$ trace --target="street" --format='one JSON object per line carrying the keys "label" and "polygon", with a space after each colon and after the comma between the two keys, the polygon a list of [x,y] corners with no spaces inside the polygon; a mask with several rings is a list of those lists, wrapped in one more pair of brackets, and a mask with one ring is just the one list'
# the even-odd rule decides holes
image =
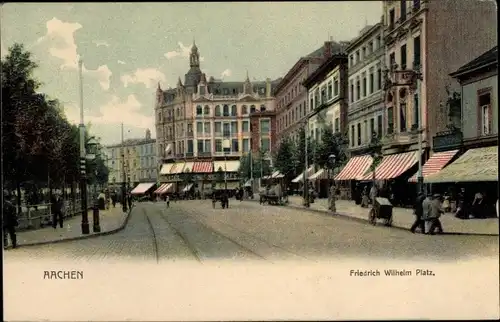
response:
{"label": "street", "polygon": [[464,260],[473,256],[496,258],[499,252],[498,237],[486,236],[421,235],[381,225],[373,226],[352,220],[277,206],[263,206],[253,202],[241,202],[231,199],[229,209],[222,210],[219,203],[214,210],[210,200],[199,200],[172,202],[168,210],[165,203],[138,203],[134,208],[126,228],[115,234],[76,241],[29,247],[23,247],[5,252],[6,263],[13,260],[27,261],[45,259],[107,262],[113,260],[136,260],[157,262],[188,261],[200,262],[225,260],[230,261],[250,260],[263,261],[294,260],[317,261],[354,258],[448,261]]}

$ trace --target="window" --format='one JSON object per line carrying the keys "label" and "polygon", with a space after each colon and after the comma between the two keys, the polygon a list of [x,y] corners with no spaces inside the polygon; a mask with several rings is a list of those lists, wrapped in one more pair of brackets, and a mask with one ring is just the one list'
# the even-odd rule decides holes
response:
{"label": "window", "polygon": [[310,100],[309,111],[311,111],[314,106],[314,100],[311,96]]}
{"label": "window", "polygon": [[204,133],[209,134],[211,134],[211,126],[210,122],[205,122],[204,125]]}
{"label": "window", "polygon": [[216,135],[220,135],[222,132],[222,126],[221,122],[215,122],[215,131]]}
{"label": "window", "polygon": [[334,132],[336,132],[334,133],[340,132],[340,118],[335,118]]}
{"label": "window", "polygon": [[248,133],[249,131],[249,121],[248,121],[244,120],[246,121],[242,121],[242,132],[244,133]]}
{"label": "window", "polygon": [[315,95],[315,108],[317,108],[321,103],[319,95],[319,89],[316,89],[315,93],[314,97]]}
{"label": "window", "polygon": [[363,60],[367,55],[366,47],[362,47],[362,54]]}
{"label": "window", "polygon": [[360,51],[358,51],[360,50],[356,51],[355,56],[356,54],[356,63],[359,63],[360,61]]}
{"label": "window", "polygon": [[232,123],[231,121],[231,133],[233,136],[237,135],[239,131],[238,130],[238,123],[237,121],[233,121]]}
{"label": "window", "polygon": [[389,13],[389,30],[390,30],[394,29],[395,25],[395,9],[391,9]]}
{"label": "window", "polygon": [[[190,122],[187,126],[187,132],[190,134],[192,134],[193,130],[192,128],[192,124]],[[147,151],[146,153],[148,153]]]}
{"label": "window", "polygon": [[187,143],[187,152],[189,153],[193,153],[194,148],[193,147],[193,140],[188,140]]}
{"label": "window", "polygon": [[354,86],[353,81],[350,81],[350,101],[351,103],[354,102]]}
{"label": "window", "polygon": [[228,88],[224,88],[223,91],[223,95],[229,95],[229,89]]}
{"label": "window", "polygon": [[352,55],[350,55],[349,60],[350,66],[351,68],[354,64],[354,56]]}
{"label": "window", "polygon": [[392,106],[387,108],[387,132],[388,134],[392,134],[394,131],[394,113],[393,108]]}
{"label": "window", "polygon": [[269,152],[270,150],[270,139],[268,138],[261,138],[260,143],[261,143],[260,146],[261,150],[266,151],[264,152]]}
{"label": "window", "polygon": [[401,59],[401,68],[402,70],[406,70],[407,64],[407,48],[406,44],[402,46],[401,47],[400,51]]}
{"label": "window", "polygon": [[204,140],[204,152],[206,153],[210,153],[212,149],[211,140],[207,139],[209,140]]}
{"label": "window", "polygon": [[221,152],[223,151],[222,146],[222,139],[215,139],[215,151],[217,152]]}
{"label": "window", "polygon": [[204,151],[204,141],[202,140],[198,140],[197,143],[197,152],[199,153],[203,153]]}
{"label": "window", "polygon": [[363,76],[362,81],[362,94],[364,98],[367,94],[367,82],[366,73],[363,73],[362,78]]}
{"label": "window", "polygon": [[231,108],[231,116],[237,116],[237,107],[236,105],[232,105]]}
{"label": "window", "polygon": [[223,116],[229,116],[229,107],[228,105],[224,105],[223,108]]}
{"label": "window", "polygon": [[382,88],[382,71],[380,66],[378,66],[377,71],[377,90],[381,90]]}
{"label": "window", "polygon": [[371,138],[375,132],[375,120],[376,119],[372,118],[370,120],[370,127],[369,138],[371,141]]}
{"label": "window", "polygon": [[255,113],[256,111],[256,109],[255,105],[251,105],[250,108],[250,113]]}
{"label": "window", "polygon": [[405,21],[406,20],[407,10],[406,5],[407,0],[400,0],[400,10],[401,16],[400,21],[401,23]]}
{"label": "window", "polygon": [[338,78],[335,78],[334,81],[334,96],[338,96],[339,94],[339,82]]}
{"label": "window", "polygon": [[395,56],[395,52],[392,52],[389,57],[389,61],[390,67],[391,70],[395,68],[396,62]]}
{"label": "window", "polygon": [[199,134],[203,133],[203,123],[201,122],[197,122],[197,124],[196,128],[197,134]]}
{"label": "window", "polygon": [[479,126],[481,135],[490,135],[492,128],[492,117],[491,100],[491,96],[490,92],[485,92],[487,93],[480,94],[479,98],[480,116],[480,122]]}
{"label": "window", "polygon": [[248,109],[246,105],[243,105],[241,109],[241,114],[243,115],[247,115],[248,113]]}
{"label": "window", "polygon": [[420,9],[420,0],[413,0],[413,8],[415,12],[417,10]]}
{"label": "window", "polygon": [[361,145],[361,123],[357,123],[357,144],[358,146]]}
{"label": "window", "polygon": [[329,82],[328,85],[328,99],[332,99],[333,95],[333,89],[332,82]]}
{"label": "window", "polygon": [[406,132],[407,128],[406,123],[407,119],[406,114],[406,103],[401,103],[400,106],[400,132]]}
{"label": "window", "polygon": [[372,67],[369,72],[369,94],[372,94],[374,91],[374,71]]}
{"label": "window", "polygon": [[413,63],[414,68],[420,67],[421,61],[421,45],[420,36],[418,36],[413,39],[414,52]]}
{"label": "window", "polygon": [[204,115],[208,116],[210,113],[210,109],[208,105],[205,105],[204,108]]}
{"label": "window", "polygon": [[376,48],[374,49],[378,49],[382,47],[382,45],[381,36],[377,36],[376,39]]}
{"label": "window", "polygon": [[368,125],[367,120],[364,120],[363,125],[363,139],[362,139],[364,144],[366,144],[368,141]]}
{"label": "window", "polygon": [[266,110],[265,104],[264,106],[263,103],[260,107],[260,112],[265,112]]}
{"label": "window", "polygon": [[270,131],[270,120],[268,119],[263,119],[265,120],[260,120],[260,133],[263,134],[268,134]]}
{"label": "window", "polygon": [[221,109],[219,105],[215,106],[215,116],[221,116]]}
{"label": "window", "polygon": [[238,139],[232,139],[232,150],[230,151],[235,152],[239,152],[239,144]]}
{"label": "window", "polygon": [[361,91],[360,86],[360,82],[359,77],[356,82],[356,100],[359,100],[360,99]]}
{"label": "window", "polygon": [[223,137],[229,137],[231,133],[230,130],[230,123],[226,122],[224,122],[223,125]]}
{"label": "window", "polygon": [[244,138],[242,141],[242,143],[243,147],[242,145],[243,151],[241,151],[245,153],[250,151],[250,142],[248,138]]}

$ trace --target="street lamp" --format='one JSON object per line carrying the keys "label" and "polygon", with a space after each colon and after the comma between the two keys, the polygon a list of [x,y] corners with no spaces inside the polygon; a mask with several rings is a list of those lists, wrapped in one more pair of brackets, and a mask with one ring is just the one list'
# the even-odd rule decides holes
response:
{"label": "street lamp", "polygon": [[328,172],[330,187],[329,186],[330,202],[329,208],[335,215],[336,211],[336,202],[335,197],[336,199],[335,192],[335,181],[331,179],[330,174],[330,169],[331,167],[331,172],[334,172],[334,170],[336,162],[336,156],[335,154],[331,154],[330,156],[329,154],[328,161],[329,165]]}
{"label": "street lamp", "polygon": [[422,137],[423,129],[420,122],[421,118],[420,100],[421,90],[421,82],[423,79],[423,75],[420,69],[420,65],[415,65],[412,77],[412,82],[409,87],[410,93],[415,95],[414,104],[414,114],[415,122],[413,126],[413,131],[417,133],[418,139],[418,148],[419,152],[418,163],[417,188],[417,192],[423,192],[424,188],[422,169],[422,156],[423,148]]}
{"label": "street lamp", "polygon": [[370,145],[370,157],[371,155],[373,161],[372,162],[373,167],[372,174],[372,185],[375,189],[376,187],[376,165],[378,160],[380,156],[379,152],[380,144],[378,137],[378,133],[374,132],[372,134]]}
{"label": "street lamp", "polygon": [[122,122],[121,127],[121,147],[122,167],[122,203],[122,211],[126,213],[128,209],[127,210],[126,190],[126,179],[125,160],[125,156],[124,135],[124,126]]}
{"label": "street lamp", "polygon": [[[98,155],[99,157],[99,142],[93,137],[91,137],[87,143],[87,149],[89,153],[87,154],[86,159],[89,160],[94,160]],[[99,213],[97,202],[96,198],[94,196],[93,213],[93,231],[96,232],[100,232],[101,230],[100,226]],[[96,186],[94,182],[94,195],[97,195]],[[96,168],[95,173],[97,176],[97,170]]]}
{"label": "street lamp", "polygon": [[227,192],[227,154],[229,151],[231,146],[230,141],[229,139],[225,139],[224,138],[223,143],[224,158],[225,164],[224,175],[225,189]]}
{"label": "street lamp", "polygon": [[309,197],[308,172],[309,167],[308,162],[308,141],[309,127],[309,123],[307,119],[306,118],[305,125],[305,135],[304,133],[305,139],[305,151],[304,155],[305,159],[304,165],[305,163],[305,169],[303,175],[303,205],[306,207],[310,207]]}

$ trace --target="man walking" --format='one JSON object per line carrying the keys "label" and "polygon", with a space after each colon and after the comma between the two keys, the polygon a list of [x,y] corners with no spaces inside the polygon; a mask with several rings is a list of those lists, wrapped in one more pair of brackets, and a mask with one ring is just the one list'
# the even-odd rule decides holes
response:
{"label": "man walking", "polygon": [[441,235],[443,231],[442,225],[439,219],[440,217],[444,212],[442,208],[441,197],[439,194],[435,194],[431,203],[430,216],[429,215],[430,227],[428,233],[434,236],[435,232],[436,228]]}
{"label": "man walking", "polygon": [[59,193],[60,192],[56,192],[53,197],[51,202],[52,222],[52,226],[55,230],[57,226],[58,221],[59,223],[60,228],[63,228],[63,212],[62,214],[63,206],[63,201]]}
{"label": "man walking", "polygon": [[425,235],[425,222],[422,217],[423,217],[423,202],[425,198],[423,192],[420,192],[417,197],[415,202],[414,209],[414,213],[416,217],[416,219],[410,229],[412,233],[415,233],[417,227],[420,227],[421,233]]}
{"label": "man walking", "polygon": [[16,227],[18,226],[17,213],[16,215],[17,210],[13,203],[12,199],[12,195],[8,191],[4,191],[3,212],[3,229],[4,247],[6,248],[8,244],[8,239],[7,235],[9,235],[12,243],[13,248],[17,248]]}
{"label": "man walking", "polygon": [[426,198],[423,200],[422,205],[422,221],[424,221],[424,228],[423,232],[425,235],[425,227],[428,222],[429,218],[430,220],[431,205],[432,201],[431,194],[429,193],[427,193]]}
{"label": "man walking", "polygon": [[165,201],[166,199],[167,208],[169,208],[170,204],[170,199],[169,195],[166,195]]}

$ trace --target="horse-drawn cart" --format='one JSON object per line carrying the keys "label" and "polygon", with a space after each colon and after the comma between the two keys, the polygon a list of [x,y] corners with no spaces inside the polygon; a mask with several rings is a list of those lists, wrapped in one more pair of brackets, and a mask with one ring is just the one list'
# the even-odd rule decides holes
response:
{"label": "horse-drawn cart", "polygon": [[214,209],[215,207],[217,202],[220,202],[222,207],[222,209],[228,208],[229,206],[229,195],[227,191],[225,190],[214,190],[212,194],[212,204]]}
{"label": "horse-drawn cart", "polygon": [[376,225],[377,219],[383,219],[386,226],[391,226],[393,218],[393,206],[390,201],[386,198],[376,197],[374,201],[373,205],[369,212],[369,221],[372,225]]}
{"label": "horse-drawn cart", "polygon": [[260,191],[260,198],[259,203],[261,204],[265,204],[266,202],[270,205],[281,205],[283,195],[282,190],[280,185],[275,185],[273,188],[269,187],[264,190]]}

